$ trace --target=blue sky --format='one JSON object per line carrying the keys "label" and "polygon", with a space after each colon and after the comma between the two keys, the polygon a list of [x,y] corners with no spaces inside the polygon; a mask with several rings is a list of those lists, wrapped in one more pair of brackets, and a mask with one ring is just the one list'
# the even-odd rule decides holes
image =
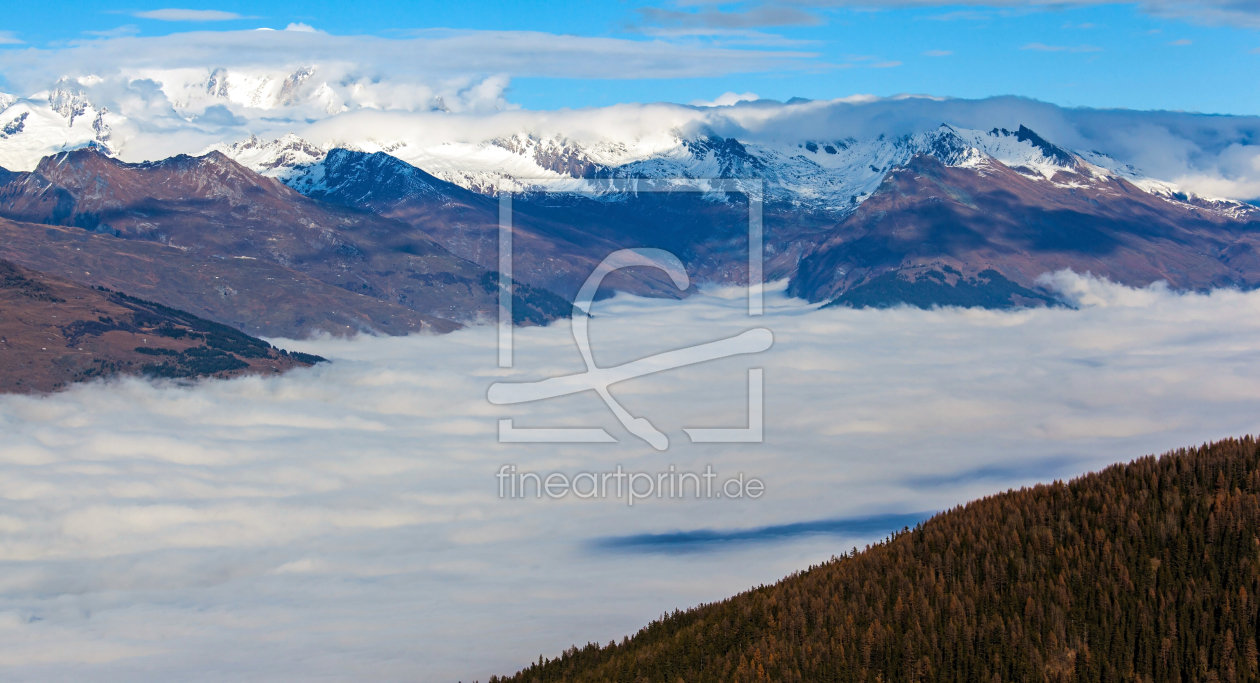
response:
{"label": "blue sky", "polygon": [[[333,34],[403,37],[438,28],[480,31],[527,31],[749,51],[766,57],[764,67],[753,63],[697,78],[643,78],[609,60],[599,77],[545,77],[505,64],[501,67],[512,79],[508,100],[533,110],[619,103],[711,99],[729,91],[782,100],[793,97],[830,98],[859,94],[921,93],[973,98],[1012,93],[1068,106],[1167,109],[1229,114],[1260,114],[1260,10],[1231,0],[1185,0],[1189,4],[1152,0],[1145,4],[1069,4],[1051,8],[1024,5],[1018,0],[998,0],[1005,7],[933,4],[931,0],[898,0],[899,7],[868,8],[849,0],[782,4],[718,3],[708,1],[571,3],[535,2],[438,2],[345,4],[328,2],[230,2],[174,8],[160,3],[112,7],[80,2],[10,4],[0,22],[3,50],[64,47],[74,42],[130,35],[157,36],[190,31],[222,31],[303,23]],[[795,53],[788,66],[772,59],[779,52]]]}

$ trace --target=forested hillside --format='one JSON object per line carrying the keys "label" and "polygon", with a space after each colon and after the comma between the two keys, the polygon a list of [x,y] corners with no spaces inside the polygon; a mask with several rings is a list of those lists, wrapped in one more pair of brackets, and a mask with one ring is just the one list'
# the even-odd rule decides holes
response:
{"label": "forested hillside", "polygon": [[1249,436],[1145,458],[1076,479],[999,494],[950,510],[861,552],[844,556],[733,598],[664,617],[619,644],[587,645],[492,682],[609,681],[675,683],[765,681],[928,681],[951,682],[1046,681],[1248,681],[1260,679],[1257,645],[1257,595],[1260,585],[1260,446]]}

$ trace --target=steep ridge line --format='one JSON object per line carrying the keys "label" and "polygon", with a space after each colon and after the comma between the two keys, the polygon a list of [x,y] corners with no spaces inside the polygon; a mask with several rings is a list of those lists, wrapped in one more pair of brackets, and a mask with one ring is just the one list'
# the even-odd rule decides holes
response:
{"label": "steep ridge line", "polygon": [[942,513],[916,526],[893,533],[887,540],[726,600],[667,615],[620,642],[574,648],[490,683],[685,681],[689,683],[771,681],[847,682],[906,681],[1243,681],[1260,677],[1257,619],[1260,615],[1260,444],[1250,436],[1142,458],[1078,478],[994,495]]}

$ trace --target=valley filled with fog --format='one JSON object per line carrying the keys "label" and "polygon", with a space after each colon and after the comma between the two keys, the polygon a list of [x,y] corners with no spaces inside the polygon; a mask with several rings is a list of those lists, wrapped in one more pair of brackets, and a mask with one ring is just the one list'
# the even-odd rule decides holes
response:
{"label": "valley filled with fog", "polygon": [[[772,349],[630,380],[611,389],[623,406],[668,434],[671,447],[662,453],[627,433],[593,392],[508,407],[491,405],[485,395],[495,381],[524,381],[585,370],[567,322],[516,329],[514,368],[498,369],[496,329],[487,323],[445,335],[272,341],[333,361],[276,377],[161,385],[133,379],[76,386],[50,396],[0,396],[0,663],[17,678],[118,680],[484,680],[590,639],[620,639],[664,612],[722,598],[876,540],[908,521],[1011,487],[1070,477],[1147,454],[1257,430],[1260,402],[1260,292],[1174,293],[1159,285],[1137,290],[1062,271],[1046,281],[1077,309],[821,309],[769,288],[764,316],[750,318],[740,289],[708,289],[679,303],[620,295],[596,304],[590,329],[596,361],[604,367],[765,326],[775,335]],[[709,464],[721,479],[741,473],[766,484],[760,499],[668,500],[501,498],[495,474],[505,464],[536,472],[703,470]],[[692,444],[682,428],[745,426],[747,369],[764,369],[765,441],[759,444]],[[607,444],[500,444],[496,424],[509,417],[517,427],[603,427],[620,442]]]}

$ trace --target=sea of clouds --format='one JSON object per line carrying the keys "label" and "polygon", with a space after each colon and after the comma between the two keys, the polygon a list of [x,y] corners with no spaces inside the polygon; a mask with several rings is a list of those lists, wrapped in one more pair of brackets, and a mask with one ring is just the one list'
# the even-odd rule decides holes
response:
{"label": "sea of clouds", "polygon": [[[873,541],[923,515],[1014,486],[1072,476],[1149,453],[1260,430],[1260,292],[1173,293],[1161,286],[1133,289],[1064,272],[1046,280],[1079,307],[1019,311],[818,309],[771,288],[765,315],[752,319],[740,290],[710,289],[679,303],[620,296],[596,304],[591,329],[596,360],[602,367],[764,326],[776,336],[771,350],[630,380],[612,390],[632,414],[652,420],[672,441],[663,453],[628,434],[593,392],[530,404],[494,407],[485,399],[489,385],[583,371],[568,325],[517,329],[513,369],[499,369],[494,327],[472,327],[447,336],[276,341],[333,361],[278,377],[173,385],[129,380],[78,386],[51,396],[0,396],[0,662],[9,680],[184,681],[217,680],[484,680],[578,643],[619,639],[665,611],[721,598]],[[495,474],[504,464],[546,472],[703,470],[764,480],[766,493],[758,500],[582,499],[500,499]],[[746,372],[765,369],[764,444],[691,444],[682,427],[742,427],[747,419]],[[610,444],[499,444],[496,422],[509,417],[517,427],[602,427],[619,440]]]}

